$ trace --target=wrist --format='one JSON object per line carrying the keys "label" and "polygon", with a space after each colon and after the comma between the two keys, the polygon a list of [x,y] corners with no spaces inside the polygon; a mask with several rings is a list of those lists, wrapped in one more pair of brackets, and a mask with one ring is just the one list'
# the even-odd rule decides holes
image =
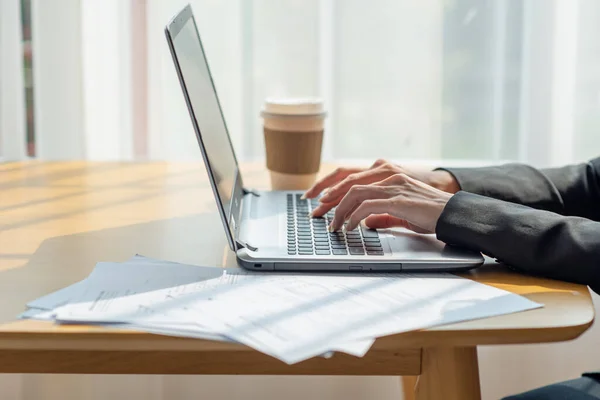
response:
{"label": "wrist", "polygon": [[432,181],[432,186],[442,191],[454,194],[461,190],[460,186],[458,182],[454,176],[450,172],[443,170],[436,170],[431,172],[433,173]]}

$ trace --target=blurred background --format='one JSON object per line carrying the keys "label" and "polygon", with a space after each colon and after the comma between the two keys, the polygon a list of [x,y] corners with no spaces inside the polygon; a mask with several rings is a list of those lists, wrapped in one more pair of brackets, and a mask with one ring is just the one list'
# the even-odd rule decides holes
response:
{"label": "blurred background", "polygon": [[[329,111],[324,148],[325,160],[362,160],[383,157],[398,160],[439,160],[464,163],[516,160],[542,166],[578,162],[600,153],[600,1],[588,0],[191,0],[236,151],[241,160],[262,160],[264,154],[259,112],[265,96],[323,96]],[[164,25],[187,1],[177,0],[0,0],[0,161],[34,158],[49,160],[200,160],[199,151],[163,34]],[[0,375],[1,399],[198,399],[287,398],[401,399],[399,379],[391,377],[220,377],[68,376]],[[600,369],[600,335],[597,326],[573,343],[479,348],[483,399],[493,399],[552,382],[576,377],[584,370]]]}
{"label": "blurred background", "polygon": [[[519,160],[545,166],[594,157],[600,147],[600,2],[593,0],[444,0],[342,0],[191,0],[236,150],[242,160],[262,159],[264,154],[259,112],[265,96],[323,96],[329,109],[324,159],[349,159],[354,158]],[[188,1],[182,0],[2,0],[0,23],[2,35],[0,84],[4,87],[0,103],[0,158],[19,159],[27,156],[48,159],[132,160],[137,159],[197,159],[199,152],[163,34],[164,24]]]}

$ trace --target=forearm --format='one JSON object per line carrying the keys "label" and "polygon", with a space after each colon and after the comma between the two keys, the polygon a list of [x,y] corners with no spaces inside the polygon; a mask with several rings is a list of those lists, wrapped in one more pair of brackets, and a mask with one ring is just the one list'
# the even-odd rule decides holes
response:
{"label": "forearm", "polygon": [[476,168],[444,168],[443,170],[452,174],[456,180],[461,190],[472,193],[534,208],[551,211],[562,214],[564,213],[564,205],[559,192],[550,180],[540,171],[530,166],[522,164],[508,164],[499,166]]}
{"label": "forearm", "polygon": [[439,239],[449,244],[472,248],[494,257],[507,264],[529,273],[589,285],[597,292],[600,287],[600,223],[577,217],[565,217],[551,212],[538,210],[465,192],[459,192],[448,202],[436,226],[436,233]]}
{"label": "forearm", "polygon": [[553,184],[559,192],[564,204],[565,215],[579,216],[595,220],[600,222],[600,157],[585,163],[558,168],[546,169],[540,170]]}
{"label": "forearm", "polygon": [[579,216],[600,221],[600,157],[586,163],[556,168],[539,170],[528,165],[515,163],[492,167],[476,168],[453,168],[441,169],[452,174],[461,190],[514,203],[525,205],[537,209],[550,211],[564,215]]}

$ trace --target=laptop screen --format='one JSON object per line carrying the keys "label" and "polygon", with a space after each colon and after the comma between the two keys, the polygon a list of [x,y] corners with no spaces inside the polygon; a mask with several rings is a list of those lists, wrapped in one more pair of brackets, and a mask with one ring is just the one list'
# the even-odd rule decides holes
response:
{"label": "laptop screen", "polygon": [[199,142],[202,148],[208,172],[213,181],[213,187],[222,208],[221,212],[227,226],[230,226],[232,197],[238,169],[237,162],[212,78],[191,10],[189,6],[178,14],[168,26],[166,32],[170,42],[171,48],[184,92],[187,98],[189,111],[194,123]]}

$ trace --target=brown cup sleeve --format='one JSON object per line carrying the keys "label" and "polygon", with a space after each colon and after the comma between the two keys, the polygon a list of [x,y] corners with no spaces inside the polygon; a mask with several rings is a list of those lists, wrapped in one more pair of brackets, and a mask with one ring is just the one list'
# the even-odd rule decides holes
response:
{"label": "brown cup sleeve", "polygon": [[269,170],[282,173],[297,174],[303,174],[318,173],[320,165],[323,135],[323,130],[315,131],[297,132],[281,131],[264,128],[264,133],[266,149],[267,167]]}

